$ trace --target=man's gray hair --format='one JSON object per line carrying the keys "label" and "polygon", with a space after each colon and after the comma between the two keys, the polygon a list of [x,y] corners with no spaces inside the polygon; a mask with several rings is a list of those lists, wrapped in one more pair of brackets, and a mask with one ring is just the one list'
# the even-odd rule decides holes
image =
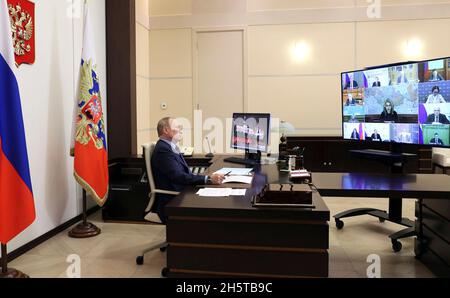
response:
{"label": "man's gray hair", "polygon": [[161,119],[158,123],[157,127],[158,137],[160,137],[164,134],[164,130],[167,128],[170,128],[170,120],[173,118],[169,117],[164,117],[166,118]]}

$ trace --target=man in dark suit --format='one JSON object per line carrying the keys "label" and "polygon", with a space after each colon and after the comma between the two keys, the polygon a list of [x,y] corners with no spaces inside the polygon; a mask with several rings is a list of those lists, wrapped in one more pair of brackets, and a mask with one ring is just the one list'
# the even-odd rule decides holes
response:
{"label": "man in dark suit", "polygon": [[376,81],[373,83],[372,87],[381,87],[381,82],[379,81],[379,77],[376,77]]}
{"label": "man in dark suit", "polygon": [[381,142],[382,140],[380,135],[375,128],[374,132],[371,137],[372,141],[376,141]]}
{"label": "man in dark suit", "polygon": [[444,146],[444,144],[442,140],[442,139],[439,138],[439,134],[437,133],[435,133],[434,138],[430,140],[430,144],[433,145],[437,145]]}
{"label": "man in dark suit", "polygon": [[360,140],[360,136],[356,129],[357,128],[355,128],[352,133],[351,135],[351,139],[354,140]]}
{"label": "man in dark suit", "polygon": [[[176,119],[168,118],[163,118],[158,124],[157,130],[160,139],[157,143],[152,156],[151,162],[156,188],[165,190],[181,192],[187,185],[201,185],[210,184],[221,185],[226,176],[215,174],[210,176],[194,175],[189,168],[177,145],[182,138],[182,128],[178,123]],[[164,210],[165,205],[175,196],[162,194],[157,194],[152,212],[157,213],[163,223],[167,222]]]}
{"label": "man in dark suit", "polygon": [[357,82],[354,79],[354,75],[353,73],[349,73],[347,76],[346,81],[346,85],[345,83],[344,89],[357,89],[359,87]]}
{"label": "man in dark suit", "polygon": [[440,113],[440,107],[438,106],[434,108],[434,113],[428,116],[427,120],[427,124],[450,124],[450,122],[446,116]]}
{"label": "man in dark suit", "polygon": [[352,81],[348,81],[345,86],[344,89],[357,89],[359,87],[357,81],[353,80]]}

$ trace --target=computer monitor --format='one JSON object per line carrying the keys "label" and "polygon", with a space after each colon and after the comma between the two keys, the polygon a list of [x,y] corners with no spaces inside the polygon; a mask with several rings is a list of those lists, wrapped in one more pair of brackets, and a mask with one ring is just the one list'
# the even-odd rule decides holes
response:
{"label": "computer monitor", "polygon": [[255,164],[260,161],[262,152],[269,152],[270,125],[271,115],[262,113],[233,113],[233,119],[231,137],[231,148],[245,151],[245,159],[238,159],[234,158],[228,159],[225,161],[246,164]]}
{"label": "computer monitor", "polygon": [[407,62],[368,68],[363,70],[352,71],[342,73],[342,94],[341,99],[343,123],[342,129],[344,139],[360,141],[379,142],[385,142],[393,144],[415,144],[445,147],[450,147],[450,57],[416,62]]}

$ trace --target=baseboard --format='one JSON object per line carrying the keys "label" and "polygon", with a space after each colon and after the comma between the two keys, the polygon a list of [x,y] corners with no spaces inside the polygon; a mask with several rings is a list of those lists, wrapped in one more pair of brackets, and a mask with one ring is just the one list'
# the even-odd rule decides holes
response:
{"label": "baseboard", "polygon": [[[48,240],[67,229],[76,224],[82,220],[82,214],[66,222],[45,234],[28,243],[17,249],[9,253],[8,254],[8,262],[10,262],[31,250],[44,242]],[[99,205],[87,210],[87,216],[91,215],[101,209]]]}

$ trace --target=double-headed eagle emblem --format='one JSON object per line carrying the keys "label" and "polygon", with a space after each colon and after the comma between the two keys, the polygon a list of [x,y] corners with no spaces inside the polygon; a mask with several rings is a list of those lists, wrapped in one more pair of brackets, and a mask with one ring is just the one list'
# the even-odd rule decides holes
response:
{"label": "double-headed eagle emblem", "polygon": [[100,93],[99,82],[92,60],[84,61],[83,59],[80,74],[80,81],[78,105],[78,117],[76,125],[76,142],[77,142],[85,146],[92,142],[96,149],[106,149],[106,138],[104,128],[104,123],[102,105]]}
{"label": "double-headed eagle emblem", "polygon": [[14,51],[17,65],[24,63],[30,64],[34,63],[35,54],[34,45],[34,3],[24,0],[8,0],[8,9],[10,17],[10,24],[12,32]]}

